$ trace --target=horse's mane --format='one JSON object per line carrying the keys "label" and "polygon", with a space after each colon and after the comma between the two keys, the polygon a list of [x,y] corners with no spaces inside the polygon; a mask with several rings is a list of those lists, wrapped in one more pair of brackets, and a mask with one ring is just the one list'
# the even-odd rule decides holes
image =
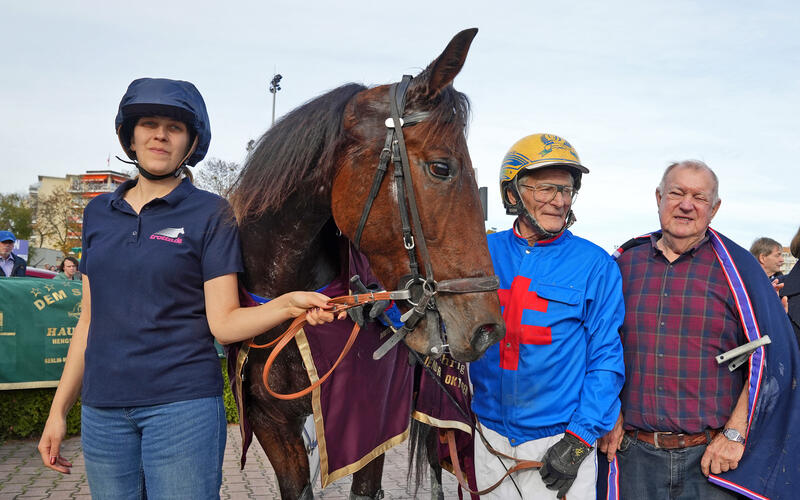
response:
{"label": "horse's mane", "polygon": [[248,217],[257,216],[269,210],[277,210],[301,184],[331,176],[329,169],[334,167],[333,159],[342,131],[342,117],[346,105],[354,95],[367,87],[351,82],[314,99],[295,109],[277,122],[259,139],[255,149],[246,162],[232,192],[230,200],[237,218],[241,223]]}
{"label": "horse's mane", "polygon": [[[304,184],[313,184],[331,178],[338,146],[344,138],[342,118],[346,104],[358,93],[367,88],[358,84],[350,83],[335,89],[314,99],[295,109],[281,119],[260,138],[254,150],[246,162],[230,196],[230,201],[237,219],[240,223],[269,211],[278,211],[285,201]],[[418,104],[430,111],[429,122],[439,124],[429,128],[424,143],[446,144],[450,140],[452,127],[462,128],[465,134],[470,112],[470,104],[467,97],[449,85],[440,91],[432,102],[413,103],[413,97],[408,106]]]}

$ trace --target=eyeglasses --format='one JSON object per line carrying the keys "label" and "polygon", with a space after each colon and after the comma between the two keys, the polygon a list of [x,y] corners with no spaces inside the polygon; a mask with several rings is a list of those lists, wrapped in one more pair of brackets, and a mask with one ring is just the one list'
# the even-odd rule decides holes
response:
{"label": "eyeglasses", "polygon": [[534,200],[541,203],[548,203],[555,199],[557,193],[561,193],[564,198],[569,198],[570,202],[574,202],[578,194],[577,190],[571,186],[546,183],[539,183],[538,185],[532,186],[524,184],[519,184],[520,187],[532,191],[533,193]]}

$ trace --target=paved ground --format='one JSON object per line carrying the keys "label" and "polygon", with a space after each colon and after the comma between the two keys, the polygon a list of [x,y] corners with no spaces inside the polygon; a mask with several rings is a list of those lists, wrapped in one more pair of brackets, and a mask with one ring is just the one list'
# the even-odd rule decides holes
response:
{"label": "paved ground", "polygon": [[[0,445],[0,500],[21,499],[91,499],[81,453],[79,436],[66,440],[62,447],[62,454],[74,464],[72,474],[63,475],[42,466],[37,449],[37,440],[11,440]],[[249,448],[246,468],[239,471],[239,459],[241,452],[241,440],[237,426],[229,426],[227,444],[223,469],[222,499],[242,500],[251,498],[270,499],[279,497],[277,483],[265,455],[257,443]],[[403,443],[387,453],[382,484],[387,499],[407,499],[414,497],[406,491],[407,444]],[[344,478],[328,486],[324,491],[320,490],[318,479],[314,493],[316,499],[345,500],[349,497],[350,478]],[[457,483],[453,476],[445,472],[443,476],[444,498],[457,498]],[[425,487],[418,492],[417,498],[430,498],[430,489]]]}

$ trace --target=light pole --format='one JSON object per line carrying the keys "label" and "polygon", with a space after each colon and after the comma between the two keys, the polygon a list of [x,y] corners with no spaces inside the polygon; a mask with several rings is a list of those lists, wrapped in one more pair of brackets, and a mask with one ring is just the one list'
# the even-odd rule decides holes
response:
{"label": "light pole", "polygon": [[280,82],[283,76],[279,74],[275,74],[270,83],[269,92],[273,94],[272,117],[272,125],[274,125],[275,117],[275,110],[276,96],[278,91],[281,90]]}

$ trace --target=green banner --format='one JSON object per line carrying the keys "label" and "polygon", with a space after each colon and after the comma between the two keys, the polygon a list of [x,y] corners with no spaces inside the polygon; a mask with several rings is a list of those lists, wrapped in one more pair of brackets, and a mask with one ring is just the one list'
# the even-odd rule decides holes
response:
{"label": "green banner", "polygon": [[4,278],[0,279],[0,390],[51,387],[56,387],[61,376],[72,335],[80,314],[81,306],[82,282],[75,280],[28,278]]}

